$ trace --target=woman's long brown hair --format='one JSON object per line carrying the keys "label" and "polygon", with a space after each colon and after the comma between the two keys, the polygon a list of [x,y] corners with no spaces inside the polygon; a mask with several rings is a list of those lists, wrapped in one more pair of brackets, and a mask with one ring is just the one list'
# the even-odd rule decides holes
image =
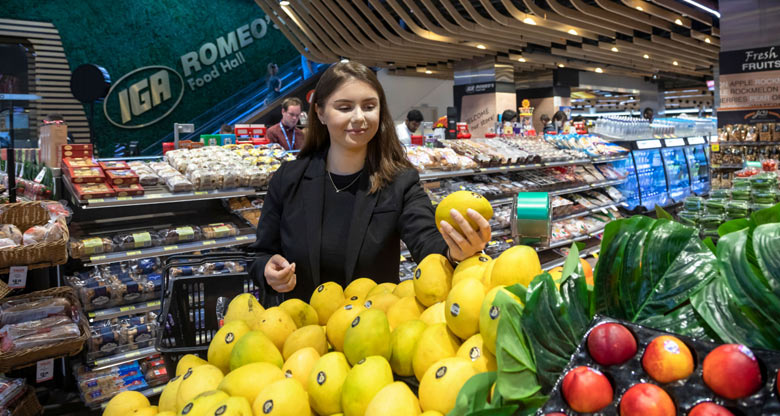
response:
{"label": "woman's long brown hair", "polygon": [[300,152],[299,157],[311,156],[326,149],[330,144],[330,136],[327,128],[317,117],[316,107],[323,108],[331,94],[346,81],[353,79],[368,83],[378,94],[380,110],[379,127],[376,134],[368,144],[366,163],[367,172],[370,176],[370,193],[375,193],[388,185],[401,170],[413,167],[397,137],[395,128],[387,104],[386,96],[381,85],[373,71],[364,65],[359,63],[350,61],[345,63],[336,63],[326,70],[318,82],[312,97],[312,105],[310,109],[304,144]]}

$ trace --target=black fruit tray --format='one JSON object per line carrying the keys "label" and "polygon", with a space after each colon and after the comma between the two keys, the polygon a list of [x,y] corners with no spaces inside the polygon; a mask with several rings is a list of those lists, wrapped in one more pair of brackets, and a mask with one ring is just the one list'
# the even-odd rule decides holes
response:
{"label": "black fruit tray", "polygon": [[[597,315],[550,393],[550,398],[536,415],[545,415],[558,412],[567,415],[619,415],[619,405],[623,395],[631,386],[640,383],[654,384],[666,391],[675,403],[677,415],[686,416],[696,404],[709,401],[724,407],[737,416],[780,416],[780,397],[778,397],[778,371],[780,371],[780,351],[750,349],[758,361],[762,377],[762,386],[755,394],[738,400],[732,400],[719,396],[706,385],[702,378],[702,363],[706,355],[721,344],[697,340],[684,336],[645,327],[632,323]],[[694,372],[685,379],[663,384],[655,381],[643,369],[642,360],[646,347],[655,338],[662,335],[672,335],[687,345],[691,352],[694,362]],[[578,413],[571,409],[562,395],[561,387],[564,376],[571,370],[580,366],[587,366],[603,373],[613,386],[613,401],[596,413]],[[587,341],[589,334],[596,326],[608,322],[619,323],[627,328],[635,337],[637,344],[637,352],[632,358],[622,364],[607,366],[597,363],[588,352]]]}

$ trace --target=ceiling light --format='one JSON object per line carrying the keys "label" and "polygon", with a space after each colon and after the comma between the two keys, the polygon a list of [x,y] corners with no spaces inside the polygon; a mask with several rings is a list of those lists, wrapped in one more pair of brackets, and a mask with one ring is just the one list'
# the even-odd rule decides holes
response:
{"label": "ceiling light", "polygon": [[650,58],[648,54],[644,54],[643,57],[644,59],[648,59]]}
{"label": "ceiling light", "polygon": [[676,61],[673,61],[673,65],[676,66],[680,65],[679,64],[678,61],[674,60]]}
{"label": "ceiling light", "polygon": [[564,68],[566,66],[563,64],[558,64],[559,69],[560,68]]}
{"label": "ceiling light", "polygon": [[578,35],[577,31],[574,29],[570,29],[568,32],[568,33],[576,36],[577,35]]}
{"label": "ceiling light", "polygon": [[693,0],[681,0],[687,3],[695,6],[712,14],[719,18],[721,17],[721,14],[717,11],[703,5]]}
{"label": "ceiling light", "polygon": [[350,61],[346,58],[344,58],[340,60],[340,63],[347,63]]}
{"label": "ceiling light", "polygon": [[426,70],[425,73],[427,74],[431,74],[434,73],[430,70]]}
{"label": "ceiling light", "polygon": [[603,73],[603,72],[602,68],[598,67],[595,70],[596,73]]}
{"label": "ceiling light", "polygon": [[640,6],[636,6],[636,9],[640,11],[643,11],[643,8]]}
{"label": "ceiling light", "polygon": [[519,60],[517,61],[522,62],[526,62],[526,59],[523,57],[521,57],[517,59]]}
{"label": "ceiling light", "polygon": [[286,7],[290,5],[290,2],[286,0],[283,0],[279,2],[279,5],[283,7]]}
{"label": "ceiling light", "polygon": [[479,44],[475,46],[477,47],[477,48],[482,50],[486,49],[486,46],[482,44]]}
{"label": "ceiling light", "polygon": [[708,37],[707,38],[706,37],[704,41],[706,41],[704,42],[709,44],[711,43],[711,39]]}
{"label": "ceiling light", "polygon": [[616,47],[612,47],[611,50],[613,52],[619,52],[618,48]]}
{"label": "ceiling light", "polygon": [[683,25],[683,24],[682,20],[678,18],[678,19],[675,20],[675,23],[679,25]]}
{"label": "ceiling light", "polygon": [[536,22],[531,18],[530,17],[526,17],[523,21],[525,23],[531,25],[536,25]]}

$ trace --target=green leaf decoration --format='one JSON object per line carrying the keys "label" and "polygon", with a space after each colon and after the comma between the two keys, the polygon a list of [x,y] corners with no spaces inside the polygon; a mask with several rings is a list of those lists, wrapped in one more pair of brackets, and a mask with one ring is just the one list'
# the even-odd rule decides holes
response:
{"label": "green leaf decoration", "polygon": [[750,228],[751,224],[750,220],[746,218],[739,218],[725,222],[718,227],[718,236],[722,237],[730,233],[736,232],[741,230]]}
{"label": "green leaf decoration", "polygon": [[670,312],[688,300],[691,295],[700,289],[717,274],[717,266],[713,254],[698,238],[698,233],[694,229],[672,221],[662,219],[656,220],[645,217],[633,217],[626,220],[616,221],[608,225],[602,245],[599,266],[594,277],[596,301],[596,312],[615,318],[636,322]]}
{"label": "green leaf decoration", "polygon": [[720,342],[718,334],[713,331],[706,322],[696,311],[690,303],[687,303],[666,315],[658,315],[642,320],[639,324],[652,328],[661,328],[666,331],[691,337],[695,339],[716,343]]}
{"label": "green leaf decoration", "polygon": [[767,284],[776,297],[780,297],[780,250],[778,246],[780,243],[780,228],[775,224],[758,226],[753,234],[753,246],[757,261],[763,275],[766,279]]}
{"label": "green leaf decoration", "polygon": [[498,371],[496,382],[496,391],[507,402],[519,402],[536,394],[541,388],[537,376],[537,370],[535,360],[522,326],[521,318],[523,314],[523,305],[500,290],[495,297],[494,304],[501,312],[497,332],[496,355]]}
{"label": "green leaf decoration", "polygon": [[497,377],[497,372],[487,372],[475,375],[468,380],[461,389],[458,394],[454,408],[447,414],[450,416],[502,415],[510,416],[518,409],[519,405],[504,405],[502,397],[497,393],[491,402],[488,402],[491,388]]}
{"label": "green leaf decoration", "polygon": [[673,220],[673,216],[664,209],[663,207],[656,205],[655,207],[656,217],[659,219]]}
{"label": "green leaf decoration", "polygon": [[709,248],[712,253],[715,254],[716,252],[716,247],[714,242],[712,239],[712,237],[707,237],[707,238],[703,240],[703,244],[708,248]]}
{"label": "green leaf decoration", "polygon": [[550,275],[545,273],[536,277],[529,286],[522,322],[536,358],[538,376],[543,388],[542,392],[549,392],[576,349],[591,320],[589,294],[584,276],[572,275],[564,283],[559,291]]}

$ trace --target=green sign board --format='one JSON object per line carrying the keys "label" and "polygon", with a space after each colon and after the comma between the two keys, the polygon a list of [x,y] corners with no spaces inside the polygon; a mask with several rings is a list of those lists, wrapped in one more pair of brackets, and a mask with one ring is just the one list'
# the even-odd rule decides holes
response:
{"label": "green sign board", "polygon": [[2,18],[52,22],[59,31],[71,70],[82,64],[91,63],[104,67],[112,78],[112,87],[106,99],[95,107],[95,143],[101,155],[111,154],[116,143],[138,141],[141,148],[153,143],[172,131],[174,122],[188,122],[250,83],[267,76],[267,63],[283,64],[295,58],[298,53],[263,11],[252,0],[191,0],[187,1],[147,0],[108,2],[101,0],[82,0],[77,2],[5,0]]}

